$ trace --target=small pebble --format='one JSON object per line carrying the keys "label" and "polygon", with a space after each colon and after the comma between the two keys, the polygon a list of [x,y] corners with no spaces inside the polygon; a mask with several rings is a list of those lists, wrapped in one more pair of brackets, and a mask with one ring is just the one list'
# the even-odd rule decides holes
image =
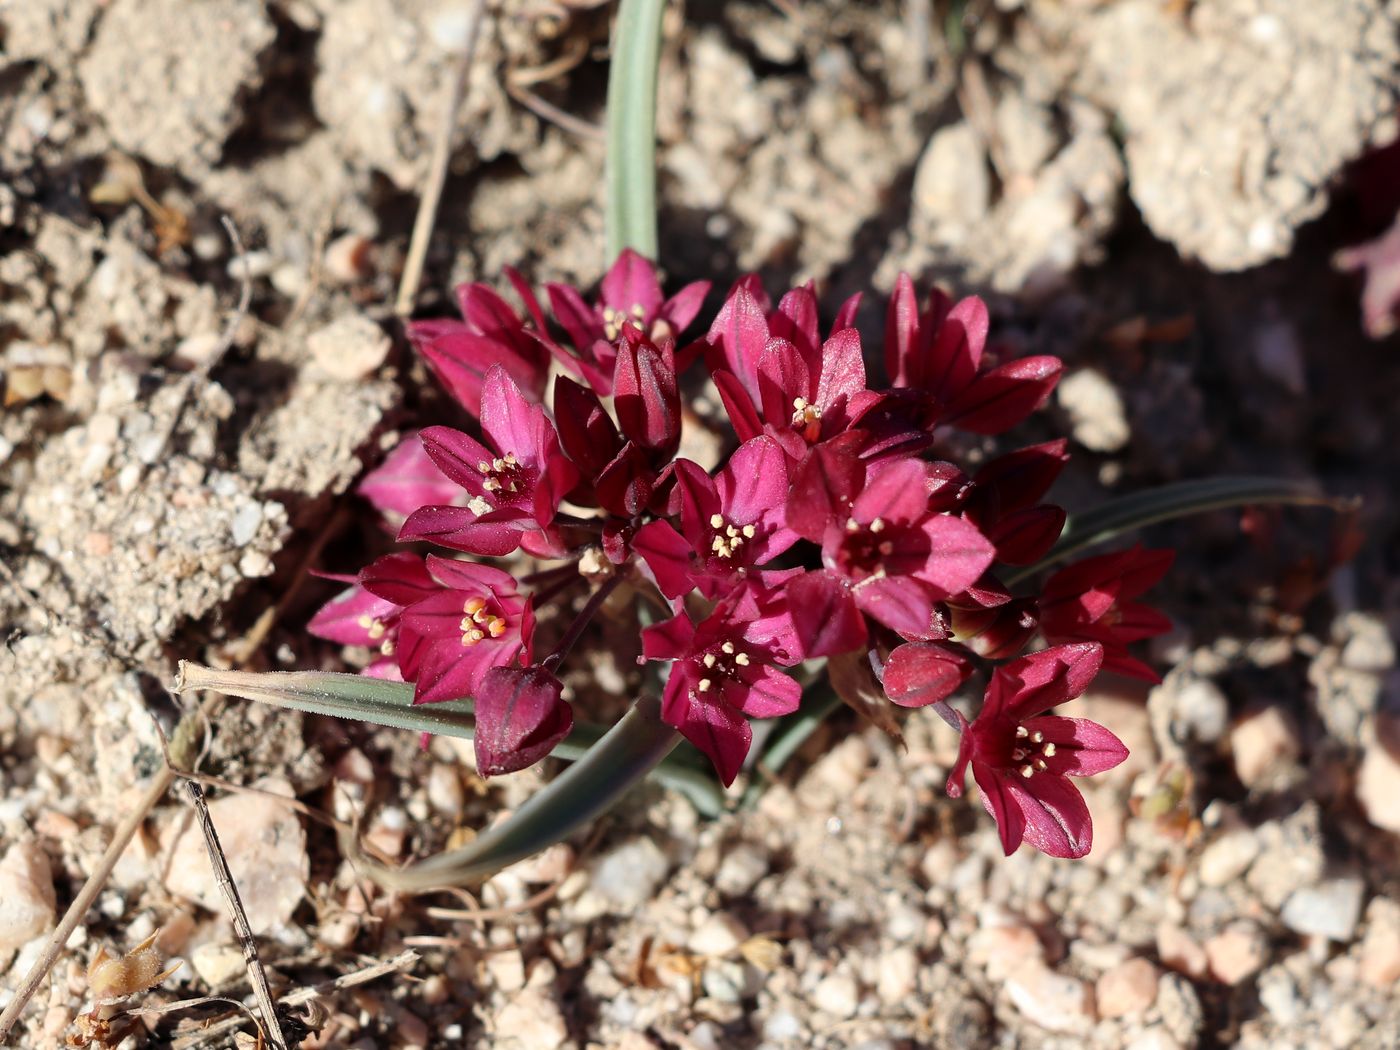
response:
{"label": "small pebble", "polygon": [[[1388,734],[1383,734],[1380,739],[1373,739],[1368,742],[1357,774],[1356,791],[1357,799],[1371,824],[1388,831],[1400,833],[1400,759],[1387,745]],[[1387,729],[1394,724],[1378,717],[1378,732],[1384,723]]]}
{"label": "small pebble", "polygon": [[601,858],[592,866],[590,892],[597,894],[618,912],[629,912],[644,905],[652,899],[668,873],[669,862],[658,846],[650,838],[636,838],[619,846]]}
{"label": "small pebble", "polygon": [[1278,706],[1269,706],[1239,722],[1230,730],[1230,743],[1236,774],[1242,783],[1249,788],[1259,786],[1296,761],[1302,751],[1293,720]]}
{"label": "small pebble", "polygon": [[0,862],[0,958],[47,932],[54,925],[56,905],[52,874],[47,856],[36,841],[14,843]]}
{"label": "small pebble", "polygon": [[1090,451],[1107,453],[1118,451],[1126,446],[1131,436],[1122,398],[1111,382],[1097,370],[1081,369],[1063,378],[1057,388],[1057,400],[1070,418],[1074,439]]}
{"label": "small pebble", "polygon": [[371,374],[384,363],[392,344],[390,338],[380,327],[363,314],[348,314],[307,336],[307,346],[313,358],[322,370],[335,379],[349,381],[361,379]]}
{"label": "small pebble", "polygon": [[217,943],[206,943],[194,949],[190,955],[190,962],[195,971],[204,982],[212,988],[223,986],[246,974],[246,964],[241,950],[233,945]]}
{"label": "small pebble", "polygon": [[711,915],[690,937],[688,946],[691,951],[700,955],[719,958],[733,953],[748,938],[749,934],[743,923],[733,916],[726,913]]}
{"label": "small pebble", "polygon": [[1150,1009],[1156,999],[1160,974],[1157,968],[1148,960],[1140,957],[1127,960],[1104,973],[1094,986],[1099,1015],[1106,1018],[1137,1016]]}
{"label": "small pebble", "polygon": [[1088,983],[1073,977],[1056,973],[1038,961],[1031,960],[1014,969],[1006,980],[1005,988],[1016,1009],[1031,1022],[1049,1031],[1062,1032],[1080,1031],[1088,1026],[1093,1016],[1092,990]]}
{"label": "small pebble", "polygon": [[1362,878],[1352,877],[1328,880],[1316,886],[1300,888],[1291,895],[1285,903],[1281,913],[1282,922],[1297,933],[1325,937],[1331,940],[1345,943],[1353,939],[1360,916],[1365,888]]}
{"label": "small pebble", "polygon": [[1375,898],[1367,909],[1367,930],[1359,948],[1359,973],[1363,980],[1381,990],[1392,990],[1396,982],[1400,982],[1400,903],[1387,898]]}
{"label": "small pebble", "polygon": [[878,963],[877,992],[882,1002],[892,1006],[902,1004],[916,991],[919,962],[917,953],[911,947],[899,946],[881,952]]}
{"label": "small pebble", "polygon": [[1232,924],[1206,942],[1205,949],[1211,974],[1218,980],[1228,985],[1239,984],[1256,973],[1267,963],[1269,955],[1268,943],[1262,931],[1253,922],[1241,921]]}
{"label": "small pebble", "polygon": [[836,1018],[844,1019],[854,1016],[859,1006],[859,988],[854,978],[847,973],[834,973],[819,982],[812,995],[811,1002],[818,1009]]}
{"label": "small pebble", "polygon": [[1261,847],[1252,830],[1241,828],[1226,833],[1214,841],[1202,851],[1199,861],[1199,877],[1204,886],[1223,887],[1233,882],[1246,872],[1258,855]]}

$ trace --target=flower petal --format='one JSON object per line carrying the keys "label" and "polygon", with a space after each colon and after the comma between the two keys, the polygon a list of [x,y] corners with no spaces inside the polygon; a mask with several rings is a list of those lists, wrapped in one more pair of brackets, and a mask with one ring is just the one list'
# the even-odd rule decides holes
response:
{"label": "flower petal", "polygon": [[632,540],[632,549],[641,556],[654,577],[658,587],[667,599],[674,599],[694,589],[694,579],[691,572],[692,546],[665,520],[653,520],[637,530]]}
{"label": "flower petal", "polygon": [[1014,853],[1028,833],[1027,820],[1019,799],[1010,789],[1009,778],[993,768],[973,759],[972,767],[983,805],[996,823],[1004,852],[1008,856]]}
{"label": "flower petal", "polygon": [[883,683],[887,697],[897,705],[909,708],[923,707],[950,697],[972,673],[973,667],[966,654],[954,646],[936,642],[915,642],[898,645],[891,653],[884,666]]}
{"label": "flower petal", "polygon": [[[721,702],[700,702],[691,695],[686,703],[674,705],[670,713],[663,711],[664,717],[711,760],[722,783],[728,788],[738,774],[751,744],[752,730],[743,714]],[[679,669],[672,669],[672,676],[679,674]]]}
{"label": "flower petal", "polygon": [[522,531],[534,525],[530,518],[510,512],[500,512],[480,520],[470,511],[463,507],[423,507],[410,515],[398,533],[398,542],[430,541],[449,548],[483,556],[504,556],[519,548]]}
{"label": "flower petal", "polygon": [[1030,778],[1022,778],[1016,774],[1005,774],[997,778],[1023,816],[1025,822],[1024,839],[1049,856],[1074,860],[1087,855],[1092,847],[1092,823],[1087,805],[1078,789],[1067,779],[1046,773],[1039,773]]}
{"label": "flower petal", "polygon": [[865,644],[867,632],[858,607],[842,580],[828,570],[807,573],[789,582],[785,587],[797,639],[804,659],[853,650]]}
{"label": "flower petal", "polygon": [[1051,773],[1064,776],[1091,776],[1115,767],[1128,757],[1129,751],[1119,738],[1102,725],[1087,719],[1056,716],[1045,716],[1025,720],[1022,724],[1030,733],[1041,732],[1046,741],[1055,745],[1055,753],[1046,760]]}
{"label": "flower petal", "polygon": [[408,433],[378,467],[368,473],[355,490],[383,514],[406,516],[422,506],[449,504],[460,495],[460,486],[453,484],[436,466],[426,452],[416,431]]}
{"label": "flower petal", "polygon": [[802,687],[791,677],[766,665],[761,665],[751,680],[726,686],[724,691],[727,699],[750,717],[763,718],[777,717],[788,714],[797,709],[801,701]]}

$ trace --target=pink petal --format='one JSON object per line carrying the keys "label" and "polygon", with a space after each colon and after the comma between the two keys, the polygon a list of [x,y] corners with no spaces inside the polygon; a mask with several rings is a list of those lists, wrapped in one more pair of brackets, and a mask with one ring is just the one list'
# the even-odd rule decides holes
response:
{"label": "pink petal", "polygon": [[865,625],[855,601],[840,578],[828,571],[808,572],[789,582],[785,587],[796,635],[804,659],[854,650],[865,644],[867,635]]}
{"label": "pink petal", "polygon": [[996,823],[1005,855],[1009,856],[1014,853],[1028,833],[1027,818],[1019,799],[1010,789],[1008,778],[993,768],[973,760],[972,766],[983,805]]}
{"label": "pink petal", "polygon": [[851,513],[852,503],[864,484],[865,468],[858,456],[861,439],[860,434],[848,433],[813,447],[790,477],[791,485],[785,509],[785,520],[788,528],[811,542],[822,543],[830,526],[844,522]]}
{"label": "pink petal", "polygon": [[359,585],[341,592],[323,605],[307,624],[307,631],[315,636],[342,644],[367,646],[378,643],[369,636],[369,629],[359,622],[367,616],[370,622],[385,619],[397,613],[398,607],[392,602],[377,596]]}
{"label": "pink petal", "polygon": [[887,522],[915,522],[927,517],[928,497],[929,465],[918,459],[899,459],[880,463],[870,467],[864,487],[853,504],[850,516],[860,523],[867,524],[879,518]]}
{"label": "pink petal", "polygon": [[762,424],[752,402],[751,397],[739,379],[732,373],[723,369],[712,371],[712,377],[730,420],[740,441],[747,441],[762,433]]}
{"label": "pink petal", "polygon": [[925,566],[916,573],[919,579],[933,587],[938,598],[945,598],[963,591],[976,584],[995,559],[995,548],[976,528],[962,518],[946,515],[934,515],[922,524],[922,531],[927,540],[929,553]]}
{"label": "pink petal", "polygon": [[768,318],[770,336],[788,341],[797,348],[810,373],[814,374],[819,371],[820,359],[820,341],[818,308],[816,298],[809,284],[789,291],[779,302],[776,312]]}
{"label": "pink petal", "polygon": [[366,475],[357,488],[358,492],[383,514],[407,515],[422,506],[449,504],[458,496],[461,487],[452,483],[434,464],[414,431],[407,434],[380,466]]}
{"label": "pink petal", "polygon": [[833,321],[832,334],[847,329],[854,328],[856,316],[863,298],[863,293],[857,292],[846,299],[838,309]]}
{"label": "pink petal", "polygon": [[451,507],[423,507],[411,514],[399,531],[398,542],[430,541],[453,549],[484,556],[503,556],[519,548],[522,531],[533,524],[528,519],[518,515],[502,520],[477,520],[473,513],[463,508]]}
{"label": "pink petal", "polygon": [[498,338],[471,334],[463,328],[426,328],[432,322],[418,322],[410,330],[410,338],[448,392],[471,414],[478,415],[485,373],[492,367],[504,367],[536,400],[542,395],[546,376],[542,361],[527,356],[514,346]]}
{"label": "pink petal", "polygon": [[478,771],[485,777],[525,769],[544,758],[572,730],[573,710],[562,698],[562,684],[551,674],[539,667],[523,668],[497,667],[484,676],[476,691],[474,747]]}
{"label": "pink petal", "polygon": [[1025,823],[1024,839],[1036,848],[1050,856],[1066,859],[1075,859],[1087,855],[1092,847],[1092,825],[1088,807],[1078,789],[1067,779],[1040,772],[1028,780],[1011,773],[995,778],[1023,815]]}
{"label": "pink petal", "polygon": [[680,496],[682,529],[697,553],[705,553],[699,548],[708,534],[708,523],[711,517],[722,510],[722,503],[715,481],[701,467],[689,460],[681,459],[675,462],[676,491]]}
{"label": "pink petal", "polygon": [[497,596],[515,595],[516,591],[516,581],[510,574],[500,569],[482,563],[429,554],[426,560],[426,566],[431,575],[444,586],[458,590],[477,591],[488,590]]}
{"label": "pink petal", "polygon": [[810,402],[814,401],[811,374],[797,347],[786,339],[770,338],[766,343],[757,362],[757,379],[759,399],[765,421],[776,428],[791,425],[795,398]]}
{"label": "pink petal", "polygon": [[600,289],[602,303],[623,314],[631,315],[635,306],[640,306],[644,317],[649,320],[655,317],[662,302],[661,288],[654,265],[631,248],[623,250],[602,280]]}
{"label": "pink petal", "polygon": [[489,464],[496,457],[493,452],[464,433],[446,426],[433,426],[420,431],[419,439],[429,459],[444,475],[473,496],[484,496],[483,475],[478,468],[482,462]]}
{"label": "pink petal", "polygon": [[708,333],[708,342],[721,347],[728,370],[738,377],[751,397],[757,398],[757,364],[769,334],[764,310],[749,288],[741,283],[728,297],[717,315]]}
{"label": "pink petal", "polygon": [[741,525],[759,522],[781,522],[788,491],[787,458],[773,440],[767,437],[758,437],[739,446],[714,482],[723,515],[730,522]]}
{"label": "pink petal", "polygon": [[910,708],[926,706],[950,697],[973,672],[971,661],[954,646],[936,642],[912,642],[899,645],[891,653],[884,666],[883,683],[886,694],[894,704]]}
{"label": "pink petal", "polygon": [[[711,760],[722,783],[728,788],[738,774],[747,755],[753,734],[745,717],[738,711],[721,702],[700,702],[692,697],[687,704],[676,705],[680,710],[671,712],[677,716],[673,722],[669,716],[666,720],[676,728]],[[680,673],[679,666],[672,671],[673,676]]]}
{"label": "pink petal", "polygon": [[427,704],[471,698],[479,682],[492,665],[491,657],[504,649],[500,646],[478,646],[469,650],[447,639],[425,643],[411,671],[404,654],[400,652],[400,666],[405,678],[413,681],[415,687],[414,704]]}
{"label": "pink petal", "polygon": [[712,283],[706,280],[690,282],[662,305],[659,315],[671,325],[674,335],[678,337],[691,323],[698,314]]}
{"label": "pink petal", "polygon": [[[564,329],[570,341],[580,356],[589,354],[593,342],[602,332],[602,325],[595,312],[575,289],[567,285],[547,283],[546,291],[554,317]],[[600,389],[599,394],[606,395],[609,391]],[[577,369],[576,361],[572,366]]]}
{"label": "pink petal", "polygon": [[509,266],[504,266],[502,271],[516,292],[539,333],[544,333],[548,330],[546,321],[539,301],[530,285],[517,270]]}
{"label": "pink petal", "polygon": [[906,272],[900,272],[887,308],[884,344],[884,357],[886,372],[893,386],[902,387],[913,385],[910,380],[913,363],[912,359],[920,334],[917,295],[912,280]]}
{"label": "pink petal", "polygon": [[[937,336],[920,372],[919,386],[926,388],[941,400],[950,401],[959,395],[976,377],[984,350],[989,326],[989,315],[985,304],[979,297],[967,297],[948,310],[942,293],[934,290],[926,326],[930,329],[937,326]],[[935,319],[946,310],[946,315],[935,325]]]}
{"label": "pink petal", "polygon": [[998,561],[1011,565],[1030,565],[1044,557],[1062,534],[1067,514],[1062,507],[1045,504],[1019,510],[1003,517],[987,530],[987,538],[995,547]]}
{"label": "pink petal", "polygon": [[544,430],[550,427],[542,408],[527,401],[516,384],[504,369],[497,366],[488,371],[483,385],[481,411],[482,431],[502,454],[512,452],[523,463],[545,466],[547,462],[543,456]]}
{"label": "pink petal", "polygon": [[432,577],[422,557],[406,552],[398,552],[383,556],[360,571],[359,581],[366,590],[400,607],[410,606],[427,598],[440,591],[441,587]]}
{"label": "pink petal", "polygon": [[642,448],[673,454],[680,437],[680,401],[673,355],[670,342],[658,346],[647,341],[634,342],[629,336],[622,343],[617,358],[613,384],[615,412],[622,432]]}
{"label": "pink petal", "polygon": [[1018,659],[997,669],[988,688],[983,715],[989,717],[999,712],[1014,721],[1022,721],[1083,693],[1097,675],[1103,662],[1103,647],[1094,641],[1054,646]]}
{"label": "pink petal", "polygon": [[654,520],[639,528],[632,539],[632,548],[644,561],[652,573],[659,588],[667,599],[674,599],[694,589],[694,580],[691,573],[692,546],[664,520]]}
{"label": "pink petal", "polygon": [[1065,776],[1091,776],[1115,767],[1128,757],[1129,751],[1117,736],[1102,725],[1087,719],[1056,716],[1044,716],[1025,720],[1021,724],[1031,733],[1042,732],[1046,741],[1055,744],[1055,754],[1048,759],[1050,773]]}
{"label": "pink petal", "polygon": [[567,454],[589,478],[595,477],[617,454],[623,442],[611,418],[603,407],[596,394],[564,376],[558,376],[554,388],[554,413],[560,441]]}
{"label": "pink petal", "polygon": [[666,621],[643,629],[642,633],[643,653],[646,660],[680,660],[688,653],[695,635],[695,627],[687,615],[683,613]]}
{"label": "pink petal", "polygon": [[934,597],[931,589],[919,580],[908,576],[871,576],[855,585],[851,592],[861,611],[893,630],[910,639],[927,639],[937,634],[934,625]]}
{"label": "pink petal", "polygon": [[764,664],[751,681],[725,688],[726,697],[738,697],[742,702],[734,704],[750,717],[761,718],[777,717],[791,713],[799,706],[803,689],[794,679]]}
{"label": "pink petal", "polygon": [[941,422],[979,434],[999,434],[1014,426],[1044,404],[1057,384],[1064,366],[1058,358],[1044,355],[1015,360],[979,376],[953,400]]}
{"label": "pink petal", "polygon": [[845,421],[848,406],[857,395],[865,391],[866,375],[859,333],[853,328],[845,328],[834,333],[822,347],[820,376],[815,401],[822,409],[824,422],[827,413],[834,413],[836,420]]}

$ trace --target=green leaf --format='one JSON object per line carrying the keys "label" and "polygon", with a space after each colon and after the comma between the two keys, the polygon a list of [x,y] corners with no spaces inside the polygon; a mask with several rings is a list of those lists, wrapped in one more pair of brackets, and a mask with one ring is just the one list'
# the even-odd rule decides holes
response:
{"label": "green leaf", "polygon": [[[703,815],[712,817],[723,811],[726,798],[718,782],[684,752],[672,755],[682,738],[659,718],[659,702],[644,697],[610,730],[579,723],[551,754],[577,763],[545,787],[500,828],[492,829],[465,849],[401,871],[381,867],[363,857],[363,862],[377,880],[401,889],[447,885],[445,881],[423,882],[424,878],[438,879],[452,867],[441,859],[455,856],[463,867],[455,877],[465,880],[479,879],[564,838],[613,805],[639,781],[652,774],[666,787],[682,792]],[[326,672],[281,672],[255,673],[219,670],[181,661],[174,689],[177,693],[207,689],[292,710],[352,719],[394,728],[472,740],[475,727],[472,703],[466,700],[413,706],[413,685],[356,675]],[[411,875],[430,863],[432,875]],[[520,853],[526,843],[535,843],[530,852]]]}
{"label": "green leaf", "polygon": [[621,0],[615,26],[607,96],[606,225],[608,264],[626,247],[656,261],[658,253],[656,196],[655,129],[656,98],[662,19],[666,0]]}
{"label": "green leaf", "polygon": [[1058,543],[1040,562],[1007,576],[1005,582],[1010,585],[1026,579],[1091,547],[1142,527],[1207,511],[1267,504],[1307,505],[1343,509],[1351,504],[1347,501],[1328,496],[1309,483],[1276,478],[1227,476],[1171,483],[1111,500],[1091,510],[1070,517]]}

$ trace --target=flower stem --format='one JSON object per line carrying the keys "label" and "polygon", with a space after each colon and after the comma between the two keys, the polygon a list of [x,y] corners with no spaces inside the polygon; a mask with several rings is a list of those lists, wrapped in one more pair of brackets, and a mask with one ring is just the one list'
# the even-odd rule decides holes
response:
{"label": "flower stem", "polygon": [[655,138],[656,96],[662,21],[666,0],[621,0],[615,27],[607,97],[606,224],[608,263],[628,247],[655,261],[658,251],[656,203]]}
{"label": "flower stem", "polygon": [[621,581],[622,577],[620,573],[615,573],[596,589],[587,601],[553,651],[541,664],[546,670],[553,673],[566,656],[608,597]]}

